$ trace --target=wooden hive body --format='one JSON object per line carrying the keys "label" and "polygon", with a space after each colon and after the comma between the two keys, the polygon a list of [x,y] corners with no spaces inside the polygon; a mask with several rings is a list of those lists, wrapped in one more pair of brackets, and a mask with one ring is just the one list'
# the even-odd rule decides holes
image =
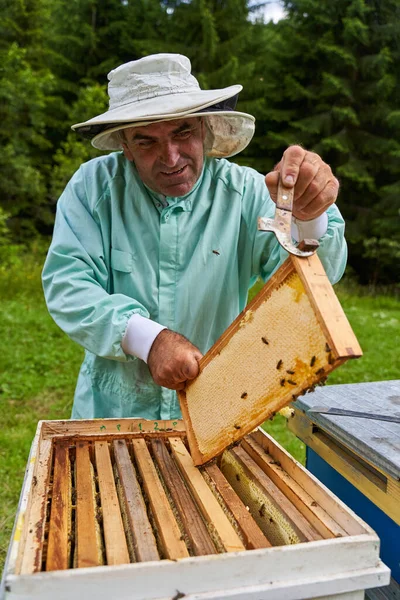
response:
{"label": "wooden hive body", "polygon": [[179,395],[183,417],[186,425],[191,454],[196,465],[204,464],[241,438],[280,409],[317,384],[325,381],[327,374],[348,359],[360,356],[362,351],[342,309],[317,255],[304,259],[290,256],[259,293],[200,361],[200,374]]}
{"label": "wooden hive body", "polygon": [[[378,561],[379,545],[375,533],[323,487],[266,434],[260,430],[245,437],[240,446],[224,453],[220,462],[197,469],[188,453],[186,434],[182,421],[107,420],[41,422],[33,445],[3,580],[6,600],[38,598],[64,600],[85,593],[85,598],[145,600],[176,598],[192,594],[199,598],[288,599],[327,597],[338,591],[352,591],[385,584],[389,577],[388,569]],[[287,582],[294,579],[297,585],[290,589]]]}

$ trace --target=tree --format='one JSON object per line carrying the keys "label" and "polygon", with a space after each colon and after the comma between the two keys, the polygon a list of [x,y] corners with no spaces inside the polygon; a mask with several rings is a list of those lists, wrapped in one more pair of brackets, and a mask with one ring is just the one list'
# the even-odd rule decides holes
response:
{"label": "tree", "polygon": [[2,149],[0,157],[0,195],[2,207],[10,217],[9,221],[17,238],[22,239],[28,237],[35,231],[38,223],[52,220],[46,208],[46,168],[49,155],[51,156],[51,143],[46,136],[46,125],[52,102],[55,85],[55,79],[46,65],[41,27],[48,21],[48,12],[45,0],[20,0],[5,7],[0,16],[0,60],[2,67],[0,73],[0,142]]}
{"label": "tree", "polygon": [[329,162],[341,181],[340,207],[347,221],[347,235],[350,251],[350,262],[362,281],[387,282],[398,280],[399,274],[400,230],[398,226],[400,203],[400,173],[398,133],[400,122],[398,109],[399,90],[400,6],[398,0],[301,0],[284,2],[289,17],[276,26],[279,34],[266,67],[271,82],[266,99],[268,107],[261,126],[269,147],[283,150],[288,144],[299,143],[321,154]]}

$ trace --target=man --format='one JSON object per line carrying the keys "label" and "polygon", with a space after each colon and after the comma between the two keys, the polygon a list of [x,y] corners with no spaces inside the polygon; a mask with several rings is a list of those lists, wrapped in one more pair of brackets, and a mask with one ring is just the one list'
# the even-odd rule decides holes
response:
{"label": "man", "polygon": [[295,188],[293,236],[298,240],[308,237],[320,238],[319,254],[332,283],[341,278],[346,260],[343,220],[334,204],[339,186],[330,169],[319,156],[294,145],[286,150],[280,163],[265,178],[251,169],[238,166],[223,159],[239,152],[249,144],[254,131],[254,117],[233,110],[241,87],[237,85],[220,90],[202,90],[190,72],[190,61],[182,55],[158,54],[122,65],[109,74],[110,109],[105,113],[73,128],[92,139],[93,146],[107,150],[122,150],[85,163],[73,177],[59,200],[53,239],[43,271],[43,283],[49,311],[61,328],[87,350],[78,378],[72,418],[117,417],[176,418],[181,415],[175,391],[198,374],[198,361],[246,305],[248,289],[260,275],[266,281],[287,256],[273,234],[257,231],[257,217],[274,215],[279,173],[287,186]]}

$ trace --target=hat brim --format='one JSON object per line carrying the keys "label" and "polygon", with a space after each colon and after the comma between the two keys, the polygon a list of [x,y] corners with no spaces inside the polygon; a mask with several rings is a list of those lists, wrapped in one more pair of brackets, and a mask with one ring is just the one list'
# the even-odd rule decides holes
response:
{"label": "hat brim", "polygon": [[171,114],[166,118],[157,118],[153,120],[144,122],[140,121],[131,123],[122,123],[109,128],[97,134],[91,141],[92,145],[96,148],[102,150],[118,150],[122,149],[121,137],[115,134],[121,130],[137,126],[151,125],[160,122],[179,119],[184,117],[191,118],[199,117],[206,118],[208,127],[208,139],[206,155],[219,158],[232,156],[242,151],[250,142],[254,134],[255,122],[254,117],[248,114],[234,111],[225,112],[219,111],[213,112],[192,112],[184,114],[181,113]]}

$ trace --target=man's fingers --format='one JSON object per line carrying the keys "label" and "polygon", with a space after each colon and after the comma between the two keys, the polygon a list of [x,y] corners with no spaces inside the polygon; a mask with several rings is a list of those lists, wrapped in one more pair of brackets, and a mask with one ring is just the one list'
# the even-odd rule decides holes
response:
{"label": "man's fingers", "polygon": [[291,146],[285,151],[279,168],[283,184],[287,187],[291,188],[296,184],[301,166],[305,158],[306,152],[302,147],[294,145],[296,146]]}
{"label": "man's fingers", "polygon": [[190,359],[188,359],[183,368],[183,374],[187,380],[191,380],[193,379],[198,375],[199,371],[199,363],[195,356],[191,356]]}
{"label": "man's fingers", "polygon": [[302,173],[297,184],[296,185],[294,202],[296,209],[300,211],[302,210],[319,196],[333,177],[330,168],[327,166],[314,164],[314,165],[304,163],[302,167]]}
{"label": "man's fingers", "polygon": [[327,182],[325,188],[315,197],[299,209],[297,203],[293,210],[294,216],[299,219],[305,221],[317,218],[319,216],[325,212],[336,200],[339,188],[339,181],[335,178],[333,178]]}
{"label": "man's fingers", "polygon": [[314,198],[321,190],[325,186],[321,184],[324,179],[326,184],[326,177],[329,171],[324,167],[328,167],[321,160],[313,162],[305,160],[304,161],[301,166],[296,183],[294,192],[294,199],[297,203],[304,195],[308,196],[313,194]]}
{"label": "man's fingers", "polygon": [[183,336],[172,331],[168,330],[162,330],[154,341],[149,354],[147,362],[151,374],[154,380],[158,385],[177,390],[183,389],[187,380],[193,379],[198,375],[199,369],[199,361],[202,356],[201,352]]}
{"label": "man's fingers", "polygon": [[279,171],[270,171],[265,177],[265,182],[268,189],[271,197],[274,202],[276,202],[277,198],[277,191],[279,179],[280,176]]}
{"label": "man's fingers", "polygon": [[[299,146],[290,146],[284,153],[281,161],[275,166],[274,170],[266,175],[265,181],[273,201],[276,202],[279,178],[281,177],[284,185],[290,188],[296,184],[299,176],[300,169],[307,153],[304,149]],[[306,187],[307,183],[303,186]]]}
{"label": "man's fingers", "polygon": [[339,181],[333,176],[330,166],[324,162],[318,154],[304,150],[299,146],[291,146],[284,152],[282,160],[277,164],[274,170],[266,175],[265,181],[273,201],[276,202],[279,179],[281,177],[285,187],[294,187],[293,215],[302,220],[310,220],[316,218],[326,211],[328,207],[336,201],[339,189]]}

